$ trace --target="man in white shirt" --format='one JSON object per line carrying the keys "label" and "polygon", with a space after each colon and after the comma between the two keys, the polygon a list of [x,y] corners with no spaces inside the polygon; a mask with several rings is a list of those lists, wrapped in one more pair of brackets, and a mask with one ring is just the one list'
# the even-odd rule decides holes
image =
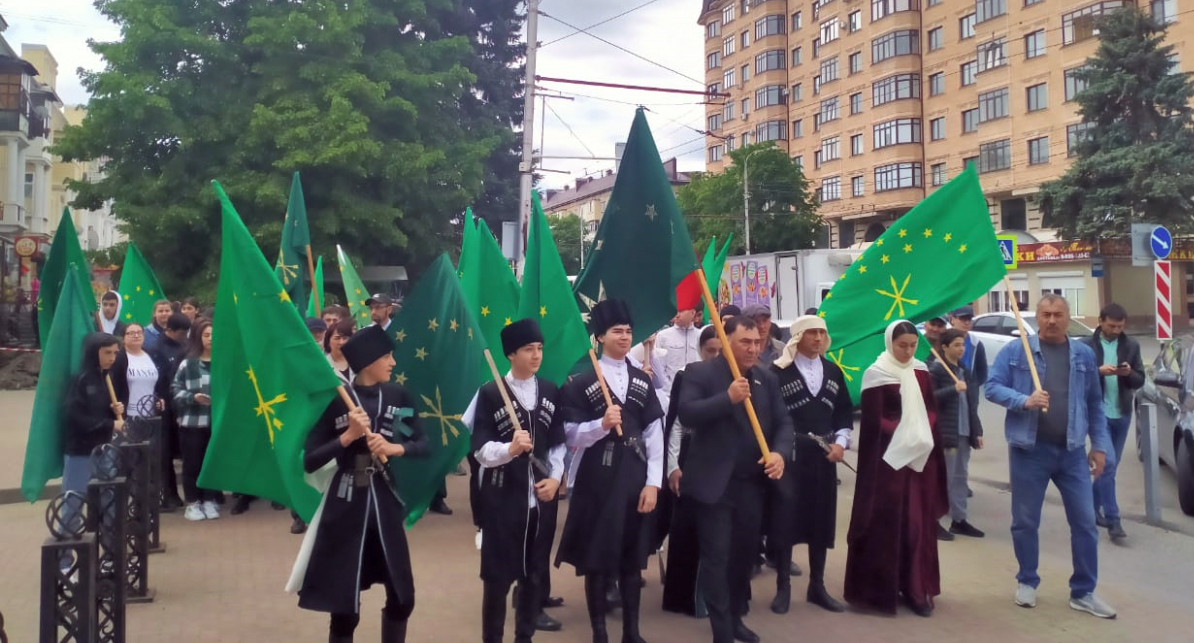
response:
{"label": "man in white shirt", "polygon": [[700,360],[700,341],[701,328],[695,325],[699,313],[696,309],[680,310],[674,319],[674,325],[659,332],[657,336],[657,344],[667,351],[665,358],[665,371],[661,389],[670,392],[676,373],[689,364]]}

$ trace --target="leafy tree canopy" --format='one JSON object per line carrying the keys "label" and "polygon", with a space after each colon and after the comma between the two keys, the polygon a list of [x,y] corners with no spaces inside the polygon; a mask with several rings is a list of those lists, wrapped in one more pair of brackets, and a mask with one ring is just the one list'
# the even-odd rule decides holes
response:
{"label": "leafy tree canopy", "polygon": [[[548,221],[553,238],[566,272],[570,275],[579,275],[582,266],[581,257],[581,242],[584,224],[581,218],[573,213],[566,213],[558,216],[548,216]],[[586,257],[591,253],[593,244],[591,239],[585,242],[584,251]]]}

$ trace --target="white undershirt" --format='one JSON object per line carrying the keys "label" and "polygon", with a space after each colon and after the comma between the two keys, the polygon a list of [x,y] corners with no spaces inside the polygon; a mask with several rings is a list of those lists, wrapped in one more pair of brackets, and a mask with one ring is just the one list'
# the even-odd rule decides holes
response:
{"label": "white undershirt", "polygon": [[[814,397],[820,393],[824,382],[824,366],[820,356],[809,358],[797,352],[794,363],[804,380],[810,394]],[[835,443],[846,449],[850,449],[852,427],[839,428],[835,432]]]}

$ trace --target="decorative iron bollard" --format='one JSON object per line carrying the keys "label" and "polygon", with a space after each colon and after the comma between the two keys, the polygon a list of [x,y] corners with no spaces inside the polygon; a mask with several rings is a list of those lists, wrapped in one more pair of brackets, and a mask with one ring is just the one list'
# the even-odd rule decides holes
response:
{"label": "decorative iron bollard", "polygon": [[126,586],[125,534],[129,493],[127,479],[118,475],[122,467],[119,449],[111,444],[103,444],[92,453],[95,464],[95,476],[88,488],[88,528],[96,533],[98,548],[96,583],[97,635],[95,640],[99,643],[124,643],[126,634],[125,604]]}
{"label": "decorative iron bollard", "polygon": [[91,643],[96,640],[97,627],[96,572],[97,545],[95,533],[84,533],[85,519],[79,514],[87,510],[83,497],[77,493],[69,491],[55,497],[46,509],[46,525],[51,535],[42,546],[39,639],[40,643]]}
{"label": "decorative iron bollard", "polygon": [[139,440],[133,442],[122,442],[119,446],[124,467],[123,473],[128,481],[129,501],[127,507],[125,531],[126,547],[125,557],[126,599],[127,603],[145,603],[154,601],[154,593],[148,585],[149,524],[148,520],[149,506],[156,502],[150,494],[148,477],[154,466],[149,442],[139,439],[146,437],[135,432],[126,432],[126,438]]}
{"label": "decorative iron bollard", "polygon": [[148,483],[146,511],[146,522],[148,526],[148,554],[164,553],[166,548],[160,539],[160,502],[162,494],[162,476],[161,463],[163,443],[162,438],[162,417],[156,414],[156,396],[148,395],[136,404],[141,417],[131,417],[126,422],[126,433],[130,442],[147,442],[150,447],[150,464],[147,479]]}

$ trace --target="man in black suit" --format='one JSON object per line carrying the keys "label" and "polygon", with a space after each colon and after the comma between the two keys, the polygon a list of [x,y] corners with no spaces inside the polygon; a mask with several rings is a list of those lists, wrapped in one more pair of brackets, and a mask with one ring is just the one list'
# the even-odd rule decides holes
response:
{"label": "man in black suit", "polygon": [[[692,429],[680,493],[695,502],[701,563],[698,584],[703,588],[715,643],[757,642],[761,639],[744,624],[752,566],[758,550],[768,479],[777,480],[784,474],[784,454],[791,452],[794,435],[791,420],[785,409],[776,376],[758,362],[762,341],[754,320],[737,315],[724,324],[729,342],[726,352],[738,363],[742,377],[733,379],[727,360],[719,359],[688,365],[678,402],[680,423]],[[745,409],[745,400],[751,400],[771,452],[763,461]]]}

